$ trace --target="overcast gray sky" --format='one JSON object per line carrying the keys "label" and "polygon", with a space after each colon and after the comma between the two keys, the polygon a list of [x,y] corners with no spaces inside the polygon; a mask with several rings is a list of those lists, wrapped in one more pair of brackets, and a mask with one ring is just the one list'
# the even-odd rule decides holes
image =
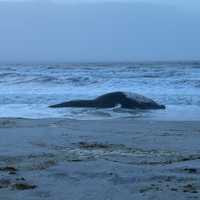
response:
{"label": "overcast gray sky", "polygon": [[193,60],[200,59],[200,15],[198,11],[200,7],[199,1],[192,0],[188,1],[180,0],[174,0],[172,4],[165,0],[160,1],[156,0],[144,0],[121,2],[99,3],[99,0],[93,0],[92,3],[84,3],[80,0],[75,4],[69,4],[70,1],[59,0],[65,4],[59,4],[48,0],[29,2],[27,1],[19,2],[12,0],[11,2],[5,1],[0,1],[0,62],[43,62],[98,61],[122,61],[155,60]]}
{"label": "overcast gray sky", "polygon": [[54,2],[59,3],[57,2],[70,3],[88,2],[121,2],[119,1],[124,2],[140,2],[153,3],[167,5],[172,5],[177,6],[183,8],[189,9],[192,8],[196,10],[200,10],[200,1],[198,0],[163,0],[0,0],[0,1],[15,2],[23,1],[24,2],[35,2],[33,1],[42,2]]}

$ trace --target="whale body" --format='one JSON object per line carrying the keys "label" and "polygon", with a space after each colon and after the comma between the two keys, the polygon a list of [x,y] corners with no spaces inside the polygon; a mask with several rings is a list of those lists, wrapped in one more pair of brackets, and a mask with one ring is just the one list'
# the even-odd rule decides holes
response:
{"label": "whale body", "polygon": [[124,92],[112,92],[100,96],[92,100],[75,100],[69,101],[54,105],[48,106],[51,108],[74,107],[81,108],[91,107],[96,108],[111,108],[116,106],[119,105],[123,108],[130,109],[165,109],[165,105],[161,105],[151,99],[136,93]]}

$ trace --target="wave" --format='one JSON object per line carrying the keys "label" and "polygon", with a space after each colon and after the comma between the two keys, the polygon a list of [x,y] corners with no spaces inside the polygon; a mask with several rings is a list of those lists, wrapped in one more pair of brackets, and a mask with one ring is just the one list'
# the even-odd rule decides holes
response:
{"label": "wave", "polygon": [[12,82],[16,84],[32,83],[38,83],[42,84],[54,82],[54,83],[59,81],[58,80],[56,77],[47,76],[35,77],[30,77],[24,76],[24,78],[22,79],[18,79],[18,78],[14,81]]}
{"label": "wave", "polygon": [[26,84],[47,84],[45,85],[51,84],[49,85],[56,84],[54,85],[66,84],[76,86],[84,86],[88,85],[97,84],[101,82],[104,82],[105,79],[101,78],[103,79],[94,78],[90,76],[77,76],[71,75],[73,76],[66,75],[68,76],[60,75],[53,75],[55,76],[49,75],[38,75],[36,76],[24,74],[8,73],[4,73],[0,74],[0,82],[5,82],[9,85],[14,85],[21,84],[19,85]]}
{"label": "wave", "polygon": [[182,80],[178,80],[174,82],[176,84],[182,86],[191,86],[195,88],[200,88],[200,79],[184,79]]}
{"label": "wave", "polygon": [[0,73],[0,78],[3,78],[16,76],[16,73],[4,72],[5,73]]}

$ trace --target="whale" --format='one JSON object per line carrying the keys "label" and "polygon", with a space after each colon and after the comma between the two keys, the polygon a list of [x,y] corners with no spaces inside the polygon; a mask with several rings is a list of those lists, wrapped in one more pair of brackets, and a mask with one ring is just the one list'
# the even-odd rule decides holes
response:
{"label": "whale", "polygon": [[110,108],[115,107],[120,105],[122,107],[120,108],[131,109],[145,109],[143,110],[150,109],[163,109],[167,108],[165,106],[160,104],[149,98],[142,95],[136,93],[126,92],[116,91],[118,92],[113,92],[102,95],[97,97],[97,98],[89,100],[73,100],[49,106],[51,108],[62,108],[67,107],[86,108]]}

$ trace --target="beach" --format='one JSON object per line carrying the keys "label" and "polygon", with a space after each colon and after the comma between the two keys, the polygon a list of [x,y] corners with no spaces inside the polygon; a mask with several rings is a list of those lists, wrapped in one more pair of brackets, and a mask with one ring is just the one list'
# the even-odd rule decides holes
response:
{"label": "beach", "polygon": [[19,200],[23,199],[30,200],[53,200],[57,199],[62,200],[68,199],[73,200],[85,199],[83,200],[95,199],[99,200],[124,199],[198,199],[200,196],[200,148],[199,144],[200,134],[200,125],[199,121],[172,121],[144,120],[127,118],[104,120],[80,120],[59,118],[55,119],[36,119],[10,118],[0,118],[0,199],[9,200]]}

